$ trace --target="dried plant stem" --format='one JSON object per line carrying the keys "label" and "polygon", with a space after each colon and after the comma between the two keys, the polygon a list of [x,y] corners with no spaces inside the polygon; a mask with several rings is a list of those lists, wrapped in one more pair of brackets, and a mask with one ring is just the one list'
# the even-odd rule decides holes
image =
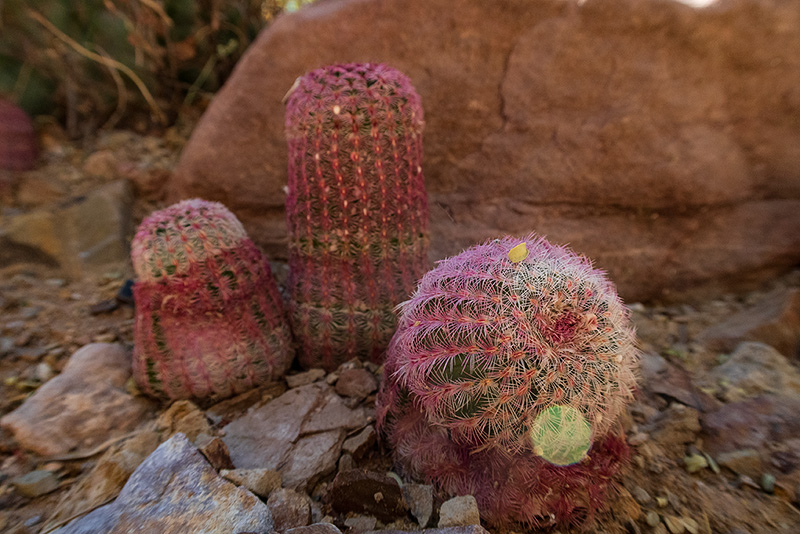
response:
{"label": "dried plant stem", "polygon": [[[122,78],[117,69],[110,67],[112,66],[105,65],[108,69],[111,76],[117,87],[117,105],[115,110],[101,128],[104,129],[112,129],[119,121],[123,116],[127,106],[127,91]],[[107,59],[111,59],[109,55],[103,50],[98,47],[98,51]]]}
{"label": "dried plant stem", "polygon": [[64,42],[81,55],[91,60],[113,69],[119,70],[130,78],[137,87],[147,102],[157,119],[163,124],[167,124],[167,118],[156,102],[144,83],[129,67],[113,59],[104,57],[85,48],[60,30],[42,15],[33,9],[28,9],[28,15],[42,25],[55,36]]}

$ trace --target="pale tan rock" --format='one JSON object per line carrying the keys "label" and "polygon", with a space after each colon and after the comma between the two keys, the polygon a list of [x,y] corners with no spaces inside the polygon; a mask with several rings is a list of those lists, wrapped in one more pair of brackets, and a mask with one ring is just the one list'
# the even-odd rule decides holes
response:
{"label": "pale tan rock", "polygon": [[66,454],[73,449],[90,449],[112,438],[129,432],[146,419],[152,407],[148,401],[134,397],[125,392],[125,384],[130,377],[130,354],[120,344],[94,343],[83,347],[73,354],[60,375],[52,379],[42,386],[18,408],[0,419],[0,425],[9,430],[23,447],[45,456]]}

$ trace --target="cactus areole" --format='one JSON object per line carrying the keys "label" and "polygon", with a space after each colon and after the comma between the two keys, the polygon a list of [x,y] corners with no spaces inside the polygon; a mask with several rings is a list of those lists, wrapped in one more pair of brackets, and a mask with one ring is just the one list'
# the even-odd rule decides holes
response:
{"label": "cactus areole", "polygon": [[289,281],[291,325],[300,345],[299,361],[304,367],[321,366],[329,370],[352,357],[380,360],[396,327],[395,306],[409,297],[421,275],[427,270],[428,221],[427,198],[422,170],[422,135],[424,124],[420,98],[405,75],[388,66],[377,64],[346,64],[319,68],[300,78],[287,96],[286,129],[289,157],[289,177],[286,210],[289,233],[290,269]]}
{"label": "cactus areole", "polygon": [[[500,522],[541,523],[539,516],[576,509],[591,513],[600,505],[609,478],[626,455],[627,448],[619,436],[617,419],[632,395],[639,356],[627,311],[609,280],[586,259],[533,235],[522,240],[508,237],[478,245],[444,261],[423,277],[414,295],[401,305],[400,323],[388,350],[385,383],[378,400],[378,422],[393,447],[400,467],[453,492],[475,491],[480,504]],[[549,496],[532,497],[525,511],[497,500],[504,494],[522,492],[532,478]],[[526,473],[499,484],[504,475],[491,466],[524,464]],[[496,492],[478,490],[479,481],[491,480],[504,487]],[[434,451],[428,445],[437,440],[448,442]]]}
{"label": "cactus areole", "polygon": [[142,222],[132,243],[132,259],[137,278],[134,288],[136,307],[133,368],[135,379],[144,392],[154,396],[172,398],[223,398],[249,389],[284,374],[293,356],[289,329],[276,283],[272,277],[268,262],[248,237],[238,219],[221,204],[195,199],[184,201],[152,214]]}

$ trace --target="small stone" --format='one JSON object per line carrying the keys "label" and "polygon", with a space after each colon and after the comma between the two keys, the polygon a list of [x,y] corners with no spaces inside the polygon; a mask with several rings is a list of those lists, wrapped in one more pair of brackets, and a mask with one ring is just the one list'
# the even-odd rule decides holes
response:
{"label": "small stone", "polygon": [[656,498],[656,500],[658,507],[663,508],[667,506],[669,502],[667,497],[660,496]]}
{"label": "small stone", "polygon": [[98,315],[112,312],[119,308],[119,302],[115,299],[107,299],[92,305],[89,309],[90,315]]}
{"label": "small stone", "polygon": [[15,343],[13,338],[7,337],[0,337],[0,357],[5,356],[13,351],[15,347]]}
{"label": "small stone", "polygon": [[650,437],[647,433],[639,432],[629,438],[628,442],[632,446],[637,446],[642,444],[648,441]]}
{"label": "small stone", "polygon": [[701,454],[692,454],[684,457],[683,461],[687,472],[692,473],[699,471],[708,467],[708,462],[706,458]]}
{"label": "small stone", "polygon": [[352,455],[348,454],[349,453],[345,453],[341,455],[338,464],[338,471],[339,473],[351,470],[355,468],[355,463],[353,459]]}
{"label": "small stone", "polygon": [[36,515],[24,521],[24,525],[27,527],[31,527],[40,523],[43,519],[41,515]]}
{"label": "small stone", "polygon": [[323,369],[315,368],[293,375],[287,375],[285,379],[289,388],[295,388],[313,383],[325,376],[325,372]]}
{"label": "small stone", "polygon": [[279,488],[272,491],[267,501],[267,505],[270,509],[275,526],[275,530],[281,532],[298,527],[306,526],[310,523],[311,517],[310,499],[307,495],[299,493],[293,490]]}
{"label": "small stone", "polygon": [[41,306],[25,306],[20,311],[20,315],[23,319],[28,320],[32,319],[37,317],[42,310]]}
{"label": "small stone", "polygon": [[336,372],[330,372],[332,373],[328,374],[325,380],[328,385],[334,385],[338,379],[340,375]]}
{"label": "small stone", "polygon": [[660,524],[661,520],[659,514],[652,510],[647,513],[646,517],[646,521],[649,526],[654,527],[659,524]]}
{"label": "small stone", "polygon": [[404,496],[412,514],[421,528],[426,528],[433,512],[433,489],[431,485],[411,484],[407,484],[402,487]]}
{"label": "small stone", "polygon": [[327,522],[319,522],[311,525],[289,529],[285,534],[341,534],[341,532],[334,524]]}
{"label": "small stone", "polygon": [[367,370],[363,368],[355,368],[342,370],[336,384],[335,389],[338,394],[343,396],[361,400],[365,399],[369,394],[377,390],[378,384],[374,376]]}
{"label": "small stone", "polygon": [[42,362],[36,365],[34,373],[34,378],[40,382],[43,383],[47,382],[55,376],[55,373],[52,368],[47,362]]}
{"label": "small stone", "polygon": [[440,507],[438,528],[461,526],[476,525],[480,525],[480,516],[475,497],[470,495],[456,497],[444,502]]}
{"label": "small stone", "polygon": [[38,497],[56,490],[59,486],[58,478],[51,472],[44,470],[36,470],[11,480],[12,484],[21,495],[32,498]]}
{"label": "small stone", "polygon": [[366,427],[356,435],[346,439],[342,446],[342,450],[350,454],[357,460],[363,457],[366,452],[372,447],[376,440],[376,431],[372,425]]}
{"label": "small stone", "polygon": [[281,487],[281,475],[277,471],[266,469],[253,468],[255,469],[237,469],[229,470],[225,469],[220,471],[220,475],[230,481],[249,490],[260,497],[267,498],[271,495],[271,493]]}
{"label": "small stone", "polygon": [[227,446],[219,437],[211,437],[202,433],[195,442],[198,449],[205,457],[215,470],[234,469]]}
{"label": "small stone", "polygon": [[348,534],[358,534],[374,530],[377,523],[377,518],[370,516],[357,516],[346,519],[344,523],[348,528]]}
{"label": "small stone", "polygon": [[772,494],[775,488],[776,480],[775,476],[768,473],[764,473],[761,478],[761,487],[766,493]]}
{"label": "small stone", "polygon": [[700,534],[700,528],[698,522],[691,518],[687,518],[683,517],[682,520],[686,529],[689,534]]}
{"label": "small stone", "polygon": [[671,534],[683,534],[685,530],[684,524],[681,518],[671,515],[665,515],[663,519],[665,524],[667,528]]}
{"label": "small stone", "polygon": [[649,503],[652,499],[649,493],[643,488],[637,485],[633,487],[631,493],[638,503],[643,504]]}
{"label": "small stone", "polygon": [[117,173],[117,159],[113,151],[107,149],[95,152],[89,155],[83,165],[83,171],[88,175],[92,177],[109,178],[114,178]]}
{"label": "small stone", "polygon": [[212,430],[204,414],[193,402],[186,400],[180,400],[172,403],[167,410],[160,415],[156,422],[158,429],[164,433],[167,438],[179,433],[183,434],[192,442],[196,441],[201,434],[212,435]]}
{"label": "small stone", "polygon": [[733,451],[724,453],[717,455],[717,461],[719,465],[728,469],[738,474],[743,474],[757,479],[763,471],[763,464],[759,452],[754,449],[740,449]]}
{"label": "small stone", "polygon": [[350,471],[339,473],[334,480],[328,492],[332,508],[338,512],[345,514],[351,512],[358,514],[374,516],[385,523],[406,516],[408,509],[401,489],[397,482],[384,474],[355,469]]}

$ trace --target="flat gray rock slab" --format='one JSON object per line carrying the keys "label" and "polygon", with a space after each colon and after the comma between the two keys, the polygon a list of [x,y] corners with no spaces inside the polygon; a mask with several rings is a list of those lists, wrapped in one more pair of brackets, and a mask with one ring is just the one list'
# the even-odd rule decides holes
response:
{"label": "flat gray rock slab", "polygon": [[132,396],[125,391],[125,385],[131,375],[130,355],[120,344],[94,343],[83,347],[73,354],[61,374],[52,379],[42,386],[17,409],[0,419],[0,425],[10,431],[22,446],[44,456],[61,455],[75,448],[90,449],[110,439],[128,433],[146,418],[151,406],[149,402]]}
{"label": "flat gray rock slab", "polygon": [[234,465],[240,469],[262,468],[275,470],[281,473],[284,487],[303,490],[313,485],[320,477],[333,471],[341,451],[341,447],[347,431],[364,427],[369,422],[363,408],[349,409],[328,384],[318,382],[291,389],[279,397],[252,411],[224,427],[224,439]]}
{"label": "flat gray rock slab", "polygon": [[169,534],[187,533],[220,534],[267,534],[274,530],[272,516],[267,506],[251,493],[221,478],[183,434],[177,434],[157,448],[133,473],[115,501],[92,512],[55,531],[58,534],[128,534],[134,532]]}

